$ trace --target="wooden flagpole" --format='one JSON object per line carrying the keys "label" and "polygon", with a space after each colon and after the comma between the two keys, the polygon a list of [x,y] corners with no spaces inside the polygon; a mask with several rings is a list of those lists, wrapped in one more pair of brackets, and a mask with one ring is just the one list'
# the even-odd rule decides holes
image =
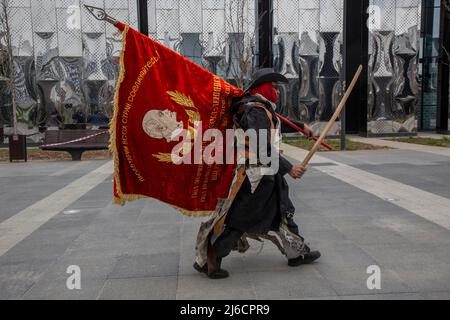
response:
{"label": "wooden flagpole", "polygon": [[323,131],[313,147],[306,157],[302,163],[302,166],[306,168],[312,158],[319,149],[323,142],[345,106],[347,101],[355,86],[363,70],[363,66],[360,65],[350,85],[346,91],[343,97],[334,114]]}
{"label": "wooden flagpole", "polygon": [[[276,114],[278,118],[289,126],[293,129],[305,135],[305,130],[302,129],[294,123],[279,114]],[[332,146],[324,142],[323,141],[322,146],[331,151],[333,150]],[[313,137],[308,140],[318,141],[317,140],[319,139],[317,137]]]}

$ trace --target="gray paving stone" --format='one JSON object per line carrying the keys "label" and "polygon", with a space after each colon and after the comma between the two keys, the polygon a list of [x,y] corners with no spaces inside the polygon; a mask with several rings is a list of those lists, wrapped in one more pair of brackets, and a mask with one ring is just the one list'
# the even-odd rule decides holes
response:
{"label": "gray paving stone", "polygon": [[93,300],[98,298],[99,294],[106,283],[106,279],[91,279],[88,281],[81,280],[81,289],[68,289],[67,284],[67,277],[57,277],[49,280],[41,281],[34,284],[21,299],[26,300]]}
{"label": "gray paving stone", "polygon": [[3,189],[1,197],[2,208],[0,210],[0,222],[1,222],[36,202],[44,198],[67,185],[74,180],[82,176],[106,163],[105,161],[92,162],[86,166],[78,167],[76,172],[69,176],[63,176],[55,177],[48,175],[66,167],[76,165],[70,162],[65,162],[53,163],[55,162],[30,163],[21,165],[11,164],[0,164],[0,185],[9,187]]}
{"label": "gray paving stone", "polygon": [[408,293],[416,291],[412,288],[392,270],[381,267],[381,290],[370,290],[367,286],[367,280],[371,274],[367,274],[367,268],[371,265],[349,268],[338,268],[317,264],[314,266],[323,277],[328,280],[333,289],[341,296],[356,295],[364,295],[388,293]]}
{"label": "gray paving stone", "polygon": [[78,266],[80,269],[82,282],[86,281],[106,279],[113,270],[117,261],[116,257],[101,256],[93,257],[86,257],[75,255],[66,254],[59,259],[54,265],[49,268],[41,280],[49,281],[52,279],[61,277],[68,278],[67,269],[70,266]]}
{"label": "gray paving stone", "polygon": [[36,231],[27,238],[22,241],[13,248],[0,257],[0,264],[4,262],[9,263],[17,263],[31,261],[51,261],[55,260],[63,254],[74,240],[79,236],[79,230],[73,229],[68,230],[54,230]]}
{"label": "gray paving stone", "polygon": [[446,291],[448,292],[430,292],[422,293],[422,297],[427,300],[450,300],[450,291]]}
{"label": "gray paving stone", "polygon": [[373,150],[369,152],[365,151],[345,152],[344,153],[338,152],[327,153],[325,158],[331,159],[350,165],[366,164],[369,163],[373,165],[385,166],[392,164],[399,164],[403,165],[407,164],[412,165],[423,165],[434,164],[438,162],[444,162],[448,161],[448,157],[422,152],[406,150]]}
{"label": "gray paving stone", "polygon": [[389,300],[393,301],[408,300],[423,300],[423,296],[417,293],[394,293],[390,294],[374,294],[362,295],[340,296],[341,300],[356,300],[360,301],[363,300]]}
{"label": "gray paving stone", "polygon": [[[255,242],[245,255],[233,253],[222,264],[232,274],[228,280],[212,281],[192,268],[195,255],[195,240],[200,223],[208,218],[197,219],[185,217],[168,205],[149,199],[132,202],[123,207],[112,205],[112,178],[108,179],[65,209],[79,211],[70,215],[59,213],[0,258],[0,299],[255,299],[449,299],[450,267],[450,231],[383,200],[333,178],[312,168],[300,182],[289,179],[291,195],[297,210],[295,219],[311,248],[320,250],[323,256],[313,265],[289,268],[285,259],[271,243],[267,242],[262,246]],[[0,190],[0,222],[106,162],[95,162],[76,167],[59,176],[50,175],[70,167],[72,162],[42,163],[14,166],[0,164],[0,184],[9,186]],[[445,196],[448,191],[448,173],[441,173],[450,165],[447,158],[421,153],[383,151],[374,153],[370,152],[326,154],[332,158],[355,164],[360,168]],[[66,286],[67,275],[65,271],[68,265],[80,265],[82,272],[82,291],[69,291]],[[382,270],[382,291],[368,291],[366,268],[371,265],[379,265]]]}
{"label": "gray paving stone", "polygon": [[303,266],[299,268],[293,268],[290,270],[282,272],[250,272],[250,278],[258,299],[300,299],[308,297],[327,297],[337,295],[335,290],[331,286],[329,281],[321,276],[314,268],[313,266]]}
{"label": "gray paving stone", "polygon": [[434,247],[435,249],[439,249],[442,247],[448,248],[450,245],[450,231],[446,230],[439,226],[432,224],[436,228],[432,228],[428,231],[418,230],[420,231],[412,230],[402,230],[399,234],[410,242],[416,245],[421,246],[426,246],[428,245]]}
{"label": "gray paving stone", "polygon": [[[410,185],[429,192],[448,198],[450,198],[450,190],[447,183],[450,179],[450,165],[448,161],[441,161],[439,162],[435,162],[435,165],[423,165],[423,163],[417,163],[416,165],[394,164],[390,164],[381,166],[371,165],[360,165],[358,168],[405,184]],[[414,171],[414,175],[410,173]]]}
{"label": "gray paving stone", "polygon": [[[66,252],[57,262],[48,268],[45,273],[26,293],[23,297],[25,299],[67,300],[92,299],[96,299],[100,291],[104,285],[108,276],[112,271],[115,265],[116,261],[115,257],[110,257],[103,255],[98,255],[94,257],[85,257]],[[80,269],[80,276],[81,289],[69,290],[67,287],[67,279],[71,276],[67,272],[68,266],[78,266]]]}
{"label": "gray paving stone", "polygon": [[142,278],[120,279],[110,279],[105,283],[104,287],[99,296],[99,300],[147,300],[172,300],[176,299],[177,277],[166,277],[150,277]]}
{"label": "gray paving stone", "polygon": [[450,264],[444,264],[435,262],[427,265],[403,265],[395,269],[394,269],[398,275],[408,286],[421,293],[441,291],[450,291]]}
{"label": "gray paving stone", "polygon": [[46,267],[52,264],[48,262],[44,263],[43,262],[37,267],[35,263],[25,262],[27,263],[8,264],[2,263],[0,266],[0,300],[12,299],[15,300],[21,298],[34,284],[38,280],[42,277],[45,271],[45,267]]}
{"label": "gray paving stone", "polygon": [[343,299],[339,296],[330,296],[328,297],[312,297],[297,299],[283,299],[286,300],[294,300],[299,301],[297,300],[306,301],[338,301]]}
{"label": "gray paving stone", "polygon": [[79,236],[71,245],[71,249],[76,250],[93,250],[118,251],[122,250],[126,247],[129,236],[129,231],[122,231],[118,232],[113,230],[110,232],[105,232],[103,228],[101,229],[91,228]]}
{"label": "gray paving stone", "polygon": [[157,208],[153,209],[153,207],[145,206],[142,210],[140,215],[137,220],[137,225],[147,225],[151,224],[153,225],[164,224],[168,224],[168,223],[172,224],[183,223],[183,216],[178,212],[168,207],[163,209]]}
{"label": "gray paving stone", "polygon": [[385,244],[398,245],[407,244],[409,241],[398,234],[394,231],[388,229],[375,226],[363,226],[358,226],[342,227],[338,229],[347,239],[353,242],[358,245],[367,245],[376,244],[380,245]]}
{"label": "gray paving stone", "polygon": [[387,267],[409,266],[413,265],[418,266],[425,266],[436,263],[443,263],[440,260],[440,255],[434,250],[427,246],[412,243],[402,244],[394,244],[386,243],[381,245],[362,245],[361,248],[376,260],[381,265]]}
{"label": "gray paving stone", "polygon": [[290,271],[290,268],[287,263],[287,258],[283,255],[277,250],[270,250],[266,247],[273,245],[266,242],[261,252],[252,252],[246,253],[243,257],[244,264],[245,268],[248,272],[281,272]]}
{"label": "gray paving stone", "polygon": [[178,278],[178,285],[176,298],[180,300],[195,300],[199,299],[203,300],[253,300],[258,298],[256,294],[248,274],[244,272],[235,272],[231,271],[231,275],[228,279],[220,280],[212,280],[206,277],[205,275],[197,273],[196,275],[180,275]]}
{"label": "gray paving stone", "polygon": [[[180,246],[181,242],[180,237],[180,224],[171,224],[145,224],[143,225],[135,225],[129,235],[124,252],[133,255],[163,254],[170,252],[175,253],[180,251]],[[154,244],[158,242],[158,246]]]}
{"label": "gray paving stone", "polygon": [[[95,218],[96,215],[99,211],[99,209],[85,209],[79,208],[74,211],[66,211],[69,213],[63,213],[56,216],[39,228],[40,231],[47,230],[63,231],[64,230],[77,229],[79,233],[83,233],[87,226],[89,226]],[[73,209],[66,209],[69,210],[75,210]]]}
{"label": "gray paving stone", "polygon": [[376,260],[362,249],[350,241],[327,242],[315,241],[317,245],[312,248],[320,251],[322,255],[315,265],[319,268],[323,266],[326,267],[343,269],[350,268],[365,267],[379,263]]}
{"label": "gray paving stone", "polygon": [[326,246],[337,243],[346,243],[347,239],[344,234],[339,231],[335,228],[331,228],[326,230],[310,230],[307,226],[301,225],[300,228],[301,228],[300,233],[305,239],[306,243],[310,243],[314,244],[314,243],[318,246]]}
{"label": "gray paving stone", "polygon": [[109,276],[110,279],[125,278],[139,278],[169,276],[176,276],[178,273],[179,257],[179,253],[161,253],[163,254],[139,255],[132,256],[130,255],[123,255],[117,258],[117,262],[113,270]]}

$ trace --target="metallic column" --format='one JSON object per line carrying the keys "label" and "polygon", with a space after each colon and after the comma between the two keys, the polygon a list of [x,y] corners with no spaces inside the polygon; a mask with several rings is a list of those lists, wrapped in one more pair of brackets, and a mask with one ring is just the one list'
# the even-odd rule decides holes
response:
{"label": "metallic column", "polygon": [[450,11],[449,13],[441,2],[441,13],[440,36],[440,53],[438,77],[438,99],[437,122],[437,131],[441,133],[449,133],[449,100],[449,61],[448,54],[450,51]]}
{"label": "metallic column", "polygon": [[344,59],[344,75],[346,84],[350,83],[359,65],[363,65],[364,69],[363,73],[347,103],[345,115],[345,128],[348,133],[367,135],[367,129],[368,91],[368,76],[367,72],[368,60],[368,37],[369,31],[367,27],[369,0],[344,0]]}
{"label": "metallic column", "polygon": [[139,31],[143,34],[148,36],[149,35],[148,28],[148,9],[147,0],[135,0],[139,3],[137,3],[138,13],[138,19]]}
{"label": "metallic column", "polygon": [[273,67],[273,48],[272,50],[273,42],[273,0],[258,0],[257,7],[258,5],[258,15],[257,19],[258,27],[257,46],[258,50],[258,67],[262,68]]}

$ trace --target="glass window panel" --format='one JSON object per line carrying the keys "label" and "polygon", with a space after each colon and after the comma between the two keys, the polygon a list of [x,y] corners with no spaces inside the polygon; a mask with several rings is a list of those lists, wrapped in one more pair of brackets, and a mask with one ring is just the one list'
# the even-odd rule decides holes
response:
{"label": "glass window panel", "polygon": [[70,23],[68,23],[69,14],[67,9],[57,9],[58,33],[58,39],[60,55],[70,57],[82,57],[82,52],[81,29],[75,27]]}
{"label": "glass window panel", "polygon": [[32,11],[33,29],[34,32],[56,32],[56,19],[55,0],[34,0],[31,4]]}
{"label": "glass window panel", "polygon": [[440,34],[440,8],[436,8],[435,10],[434,8],[433,23],[433,34],[432,32],[433,38],[439,38]]}
{"label": "glass window panel", "polygon": [[279,33],[290,32],[294,32],[298,31],[299,19],[299,15],[298,6],[299,0],[283,0],[283,5],[278,7],[278,21],[277,30]]}
{"label": "glass window panel", "polygon": [[128,0],[128,8],[129,12],[130,26],[131,26],[136,29],[138,29],[138,24],[137,5],[137,1],[135,0]]}
{"label": "glass window panel", "polygon": [[78,0],[56,0],[56,7],[59,8],[67,8],[73,6],[79,6],[79,4],[80,4]]}
{"label": "glass window panel", "polygon": [[149,34],[156,34],[157,30],[157,26],[156,9],[156,5],[155,1],[152,1],[148,2],[148,24]]}
{"label": "glass window panel", "polygon": [[84,49],[83,55],[84,59],[85,69],[84,75],[87,80],[107,80],[106,76],[102,71],[102,66],[106,61],[106,41],[104,33],[83,33]]}
{"label": "glass window panel", "polygon": [[[105,23],[102,21],[97,20],[91,13],[82,6],[81,13],[82,28],[83,32],[104,32],[105,30]],[[83,4],[87,4],[101,8],[104,8],[104,1],[102,0],[90,0],[88,1],[83,1],[82,5]],[[110,11],[111,10],[107,10],[109,15],[114,16]]]}
{"label": "glass window panel", "polygon": [[320,31],[330,31],[341,32],[343,27],[342,13],[343,4],[342,0],[320,0]]}
{"label": "glass window panel", "polygon": [[160,41],[170,48],[174,49],[175,41],[179,39],[179,13],[178,9],[173,9],[167,10],[156,10],[157,32],[157,40]]}
{"label": "glass window panel", "polygon": [[299,8],[302,9],[319,9],[320,7],[320,1],[316,0],[302,0],[304,1],[299,1]]}
{"label": "glass window panel", "polygon": [[202,33],[202,0],[180,0],[180,31],[183,33]]}
{"label": "glass window panel", "polygon": [[10,10],[11,41],[13,48],[13,54],[16,56],[33,56],[33,43],[32,24],[30,18],[24,20],[24,17],[31,17],[31,8],[19,7],[15,7]]}
{"label": "glass window panel", "polygon": [[20,7],[24,8],[26,7],[30,7],[30,0],[9,0],[9,6],[12,7]]}
{"label": "glass window panel", "polygon": [[396,6],[395,1],[389,0],[391,1],[381,0],[371,0],[370,3],[371,6],[374,6],[375,9],[373,18],[374,22],[372,25],[372,30],[392,31],[395,30],[395,18]]}
{"label": "glass window panel", "polygon": [[217,49],[223,46],[219,43],[224,41],[225,27],[225,17],[224,10],[203,10],[203,33],[206,35],[212,35],[212,38],[209,38],[209,41],[212,41],[212,47]]}
{"label": "glass window panel", "polygon": [[[126,9],[128,10],[129,5],[129,1],[125,0],[119,0],[121,1],[113,0],[105,0],[105,8],[108,9]],[[137,1],[133,1],[136,2],[137,4]]]}
{"label": "glass window panel", "polygon": [[224,9],[225,7],[225,0],[203,0],[203,9]]}
{"label": "glass window panel", "polygon": [[156,8],[159,9],[178,9],[179,7],[179,1],[177,0],[156,0]]}
{"label": "glass window panel", "polygon": [[317,31],[319,30],[320,26],[319,20],[320,14],[318,9],[304,10],[301,9],[299,12],[299,25],[298,30],[299,28],[300,39],[305,32],[309,38],[317,44],[319,43]]}
{"label": "glass window panel", "polygon": [[397,36],[399,34],[408,33],[409,30],[414,27],[417,27],[419,23],[418,18],[417,12],[417,8],[413,8],[409,7],[410,8],[397,8],[396,11],[396,24],[395,28]]}

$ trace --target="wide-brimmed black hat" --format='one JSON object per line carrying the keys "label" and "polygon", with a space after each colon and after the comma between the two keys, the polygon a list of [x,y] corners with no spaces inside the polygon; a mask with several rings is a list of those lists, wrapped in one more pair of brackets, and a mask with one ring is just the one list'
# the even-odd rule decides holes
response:
{"label": "wide-brimmed black hat", "polygon": [[257,86],[263,83],[268,82],[279,82],[288,83],[288,79],[286,77],[279,73],[275,72],[273,68],[262,68],[264,69],[260,69],[254,73],[252,77],[250,82],[245,89],[245,91],[248,91]]}

